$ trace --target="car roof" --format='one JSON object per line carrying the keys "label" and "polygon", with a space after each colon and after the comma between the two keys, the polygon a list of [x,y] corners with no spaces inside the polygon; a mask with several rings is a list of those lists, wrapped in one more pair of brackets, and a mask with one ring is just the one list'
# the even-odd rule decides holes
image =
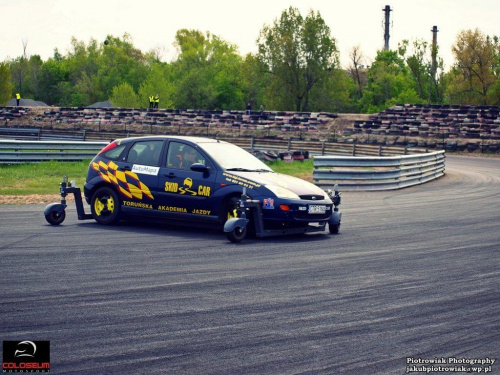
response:
{"label": "car roof", "polygon": [[215,139],[209,138],[190,136],[170,136],[159,135],[155,136],[147,136],[135,137],[116,139],[113,141],[118,142],[133,142],[139,140],[145,141],[150,140],[179,140],[188,141],[196,144],[207,143],[227,143],[227,142]]}

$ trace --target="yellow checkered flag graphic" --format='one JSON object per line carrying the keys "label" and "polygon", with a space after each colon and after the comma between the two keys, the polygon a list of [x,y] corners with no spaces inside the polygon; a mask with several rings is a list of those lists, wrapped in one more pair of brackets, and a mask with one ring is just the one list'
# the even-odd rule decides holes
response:
{"label": "yellow checkered flag graphic", "polygon": [[145,197],[153,200],[154,198],[146,184],[141,182],[138,176],[135,172],[118,170],[119,166],[115,163],[111,161],[106,164],[102,161],[92,163],[92,168],[97,171],[102,179],[107,182],[112,183],[118,187],[119,192],[128,198],[141,200]]}

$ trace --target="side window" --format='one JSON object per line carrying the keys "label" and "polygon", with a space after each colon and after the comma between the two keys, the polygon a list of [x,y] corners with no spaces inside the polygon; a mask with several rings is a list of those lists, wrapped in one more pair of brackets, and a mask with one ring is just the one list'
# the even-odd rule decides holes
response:
{"label": "side window", "polygon": [[127,162],[136,164],[156,166],[158,165],[163,144],[163,141],[139,141],[134,144],[130,149],[127,158]]}
{"label": "side window", "polygon": [[104,156],[109,159],[113,160],[117,160],[123,151],[125,149],[126,145],[120,145],[120,146],[112,148],[112,149],[104,153]]}
{"label": "side window", "polygon": [[167,159],[167,166],[171,168],[189,170],[192,164],[196,163],[200,163],[206,165],[206,161],[202,154],[201,154],[194,148],[188,145],[182,143],[176,142],[170,142]]}

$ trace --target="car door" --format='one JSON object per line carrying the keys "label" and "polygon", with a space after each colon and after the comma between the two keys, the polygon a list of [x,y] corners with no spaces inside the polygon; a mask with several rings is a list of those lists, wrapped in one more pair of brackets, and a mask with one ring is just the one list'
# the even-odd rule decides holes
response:
{"label": "car door", "polygon": [[[214,218],[215,213],[212,206],[213,201],[211,198],[214,192],[216,175],[212,165],[203,151],[198,148],[195,144],[179,141],[170,141],[168,145],[168,149],[166,153],[166,165],[161,167],[159,175],[159,187],[158,195],[162,203],[158,209],[177,214],[172,216],[189,219],[210,220]],[[197,166],[196,170],[190,169],[193,164]],[[207,167],[203,171],[203,166]]]}
{"label": "car door", "polygon": [[116,172],[116,183],[119,191],[123,199],[123,205],[126,207],[144,210],[156,210],[158,193],[158,177],[160,169],[160,162],[165,142],[162,140],[142,140],[134,143],[129,149],[124,163],[120,163],[121,165]]}

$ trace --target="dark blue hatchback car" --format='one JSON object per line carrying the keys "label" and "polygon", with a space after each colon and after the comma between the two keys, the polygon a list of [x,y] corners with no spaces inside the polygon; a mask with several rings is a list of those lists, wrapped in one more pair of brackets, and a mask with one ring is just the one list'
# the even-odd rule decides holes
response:
{"label": "dark blue hatchback car", "polygon": [[339,194],[328,193],[313,184],[291,176],[276,173],[265,164],[244,149],[227,142],[206,138],[174,136],[152,136],[115,140],[105,147],[90,163],[84,190],[85,199],[90,206],[92,216],[99,224],[112,224],[124,217],[146,216],[189,222],[223,224],[230,240],[238,243],[246,234],[247,226],[259,236],[303,232],[324,231],[328,223],[330,233],[338,233],[341,216],[337,209],[340,199]]}

